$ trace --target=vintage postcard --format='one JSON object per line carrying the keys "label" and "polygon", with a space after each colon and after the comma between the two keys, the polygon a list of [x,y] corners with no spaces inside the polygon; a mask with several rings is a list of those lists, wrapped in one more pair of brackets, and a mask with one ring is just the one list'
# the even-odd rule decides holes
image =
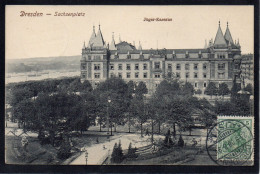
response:
{"label": "vintage postcard", "polygon": [[254,95],[254,6],[247,5],[233,6],[187,6],[126,6],[100,5],[63,6],[41,5],[6,5],[5,80],[5,164],[40,165],[164,165],[227,166],[251,166],[255,165]]}

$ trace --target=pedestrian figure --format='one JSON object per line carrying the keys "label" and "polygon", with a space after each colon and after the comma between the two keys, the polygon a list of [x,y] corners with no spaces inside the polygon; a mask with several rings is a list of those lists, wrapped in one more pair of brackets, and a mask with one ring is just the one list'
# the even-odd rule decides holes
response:
{"label": "pedestrian figure", "polygon": [[195,138],[193,138],[192,141],[193,142],[192,147],[195,147],[197,144],[197,140],[196,142]]}
{"label": "pedestrian figure", "polygon": [[21,142],[22,146],[25,151],[27,151],[28,141],[26,137],[24,136],[23,135]]}
{"label": "pedestrian figure", "polygon": [[103,150],[107,149],[106,148],[104,144],[103,146]]}
{"label": "pedestrian figure", "polygon": [[96,142],[98,145],[99,141],[98,136],[96,139]]}
{"label": "pedestrian figure", "polygon": [[146,135],[145,136],[149,135],[148,136],[150,135],[148,128],[146,130]]}

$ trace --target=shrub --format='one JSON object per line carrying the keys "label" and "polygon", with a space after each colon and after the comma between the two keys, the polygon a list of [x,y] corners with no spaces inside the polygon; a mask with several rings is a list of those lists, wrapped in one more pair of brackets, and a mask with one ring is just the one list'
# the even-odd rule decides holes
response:
{"label": "shrub", "polygon": [[185,146],[184,145],[184,139],[183,141],[181,134],[178,141],[178,146],[181,147]]}
{"label": "shrub", "polygon": [[66,158],[70,157],[71,153],[71,147],[69,143],[70,142],[63,141],[57,153],[57,157],[61,159],[68,159]]}
{"label": "shrub", "polygon": [[124,158],[122,149],[121,144],[120,140],[118,146],[117,143],[115,143],[111,157],[111,162],[114,163],[121,163],[123,160],[123,156]]}
{"label": "shrub", "polygon": [[132,144],[130,142],[128,149],[127,157],[130,158],[136,158],[137,156],[136,151],[137,149],[136,148],[132,148]]}

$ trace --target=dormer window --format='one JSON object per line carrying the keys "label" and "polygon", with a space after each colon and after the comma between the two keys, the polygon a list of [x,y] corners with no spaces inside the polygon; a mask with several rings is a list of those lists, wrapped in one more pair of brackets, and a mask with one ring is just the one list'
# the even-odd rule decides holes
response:
{"label": "dormer window", "polygon": [[130,56],[129,50],[127,54],[127,59],[131,59],[131,54]]}
{"label": "dormer window", "polygon": [[173,58],[177,57],[176,56],[175,51],[173,51],[172,54]]}
{"label": "dormer window", "polygon": [[199,51],[198,56],[200,59],[202,56],[202,55],[201,51]]}
{"label": "dormer window", "polygon": [[185,56],[187,58],[189,58],[189,53],[190,52],[186,51]]}

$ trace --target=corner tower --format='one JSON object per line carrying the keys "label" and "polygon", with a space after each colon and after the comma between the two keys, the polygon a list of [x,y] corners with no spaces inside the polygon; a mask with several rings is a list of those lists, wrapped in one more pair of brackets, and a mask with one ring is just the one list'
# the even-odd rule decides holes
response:
{"label": "corner tower", "polygon": [[81,80],[82,84],[85,80],[89,80],[93,87],[97,86],[101,81],[102,81],[106,80],[108,74],[107,70],[108,54],[108,50],[105,44],[101,30],[99,25],[98,31],[96,35],[95,28],[95,26],[93,26],[93,31],[88,43],[88,44],[87,48],[84,43],[82,50],[81,67]]}

